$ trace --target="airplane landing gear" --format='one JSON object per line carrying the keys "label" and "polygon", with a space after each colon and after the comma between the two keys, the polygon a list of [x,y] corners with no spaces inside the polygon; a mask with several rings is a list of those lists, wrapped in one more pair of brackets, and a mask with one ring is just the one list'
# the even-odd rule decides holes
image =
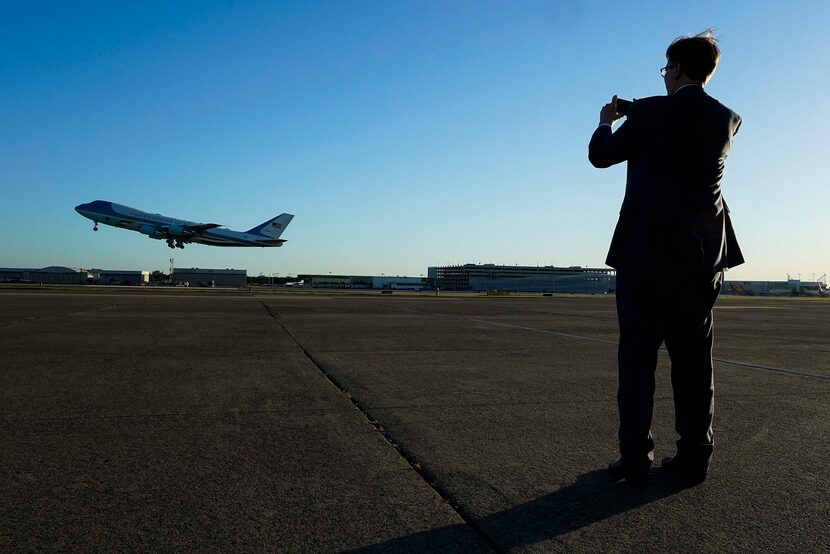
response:
{"label": "airplane landing gear", "polygon": [[177,248],[184,249],[184,243],[183,245],[182,241],[176,241],[176,245],[175,245]]}
{"label": "airplane landing gear", "polygon": [[93,231],[96,231],[97,233],[98,229],[97,222],[95,222],[93,229]]}
{"label": "airplane landing gear", "polygon": [[169,248],[174,249],[175,247],[172,239],[167,239],[166,241]]}

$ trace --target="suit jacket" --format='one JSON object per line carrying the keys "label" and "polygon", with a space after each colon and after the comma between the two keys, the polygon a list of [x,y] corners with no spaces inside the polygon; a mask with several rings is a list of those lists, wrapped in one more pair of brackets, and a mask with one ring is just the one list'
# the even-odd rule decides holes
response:
{"label": "suit jacket", "polygon": [[688,271],[718,271],[744,262],[721,191],[724,163],[741,122],[737,114],[707,94],[702,86],[683,87],[673,95],[652,97],[634,101],[625,122],[614,133],[608,125],[598,126],[589,143],[589,160],[595,167],[604,168],[628,160],[625,196],[606,262],[617,270],[665,266]]}

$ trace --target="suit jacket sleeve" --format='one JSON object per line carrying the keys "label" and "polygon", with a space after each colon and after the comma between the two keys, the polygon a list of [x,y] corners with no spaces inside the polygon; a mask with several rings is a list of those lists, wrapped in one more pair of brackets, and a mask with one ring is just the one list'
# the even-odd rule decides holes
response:
{"label": "suit jacket sleeve", "polygon": [[636,116],[633,120],[630,114],[626,120],[614,133],[609,125],[601,125],[594,131],[589,144],[589,160],[594,167],[601,168],[606,168],[627,160],[632,156],[638,142],[637,137],[638,124]]}

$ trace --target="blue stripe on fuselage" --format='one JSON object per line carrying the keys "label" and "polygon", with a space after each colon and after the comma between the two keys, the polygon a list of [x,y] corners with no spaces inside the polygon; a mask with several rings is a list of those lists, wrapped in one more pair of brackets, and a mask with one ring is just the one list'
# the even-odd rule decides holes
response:
{"label": "blue stripe on fuselage", "polygon": [[200,225],[199,223],[190,221],[167,217],[160,214],[150,214],[134,208],[106,201],[98,200],[86,204],[82,204],[76,207],[75,210],[92,220],[107,224],[111,224],[106,218],[124,219],[137,223],[144,223],[157,226],[172,225],[191,226]]}

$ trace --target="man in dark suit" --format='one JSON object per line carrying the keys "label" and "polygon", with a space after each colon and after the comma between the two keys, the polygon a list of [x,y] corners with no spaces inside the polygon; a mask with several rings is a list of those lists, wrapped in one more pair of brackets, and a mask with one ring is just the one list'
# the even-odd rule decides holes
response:
{"label": "man in dark suit", "polygon": [[707,476],[714,446],[712,426],[714,390],[712,364],[713,326],[712,309],[722,286],[723,270],[744,262],[721,192],[724,163],[742,118],[703,91],[717,65],[720,53],[710,30],[697,36],[677,38],[668,48],[666,65],[661,71],[668,95],[635,100],[630,107],[624,124],[612,132],[612,125],[622,117],[617,111],[617,96],[601,109],[599,125],[589,143],[589,161],[602,169],[627,160],[627,178],[624,199],[606,263],[617,270],[617,307],[620,330],[618,407],[620,457],[608,466],[613,475],[633,481],[646,481],[653,458],[654,443],[650,432],[658,350],[664,341],[670,356],[676,427],[679,436],[676,455],[663,460],[663,468],[699,482]]}

